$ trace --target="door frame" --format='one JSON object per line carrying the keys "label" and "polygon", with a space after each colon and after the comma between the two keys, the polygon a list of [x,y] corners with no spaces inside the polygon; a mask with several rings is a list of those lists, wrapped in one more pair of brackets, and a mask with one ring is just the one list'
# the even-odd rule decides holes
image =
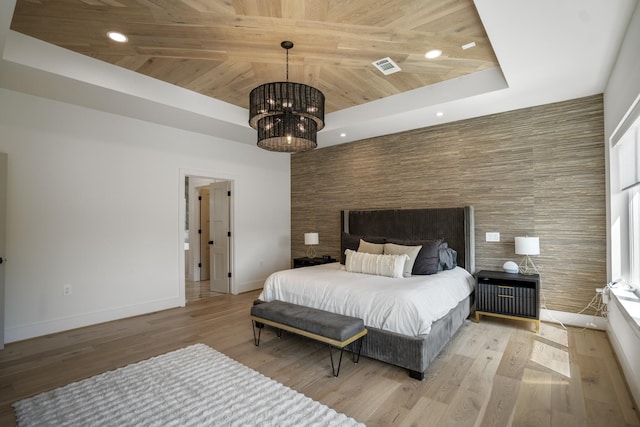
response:
{"label": "door frame", "polygon": [[[229,264],[232,275],[230,279],[229,290],[231,294],[237,294],[235,279],[236,274],[235,261],[235,204],[237,188],[237,177],[205,170],[189,169],[179,169],[178,219],[178,242],[177,246],[178,250],[179,274],[179,296],[186,306],[186,263],[184,249],[184,228],[186,220],[186,207],[185,192],[189,190],[186,186],[186,177],[199,178],[214,181],[229,181],[232,194],[229,206],[229,228],[231,232],[229,255]],[[190,227],[194,219],[195,202],[191,197],[190,202]],[[190,250],[195,243],[190,241]]]}
{"label": "door frame", "polygon": [[8,154],[0,151],[0,257],[4,258],[0,266],[0,350],[4,350],[5,334],[5,308],[6,266],[6,246],[7,228],[6,224],[8,218],[7,214],[8,176]]}

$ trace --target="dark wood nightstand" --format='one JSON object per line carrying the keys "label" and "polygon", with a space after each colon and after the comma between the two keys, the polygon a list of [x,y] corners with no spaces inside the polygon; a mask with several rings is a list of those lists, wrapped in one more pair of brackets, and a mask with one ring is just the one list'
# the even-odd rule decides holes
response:
{"label": "dark wood nightstand", "polygon": [[476,294],[476,321],[480,321],[480,316],[484,315],[535,322],[536,333],[539,333],[540,322],[539,309],[539,298],[540,278],[539,274],[526,275],[494,271],[482,270],[476,274],[477,281]]}
{"label": "dark wood nightstand", "polygon": [[299,258],[293,258],[293,268],[295,268],[325,264],[335,262],[337,262],[337,259],[329,257],[317,257],[313,258],[305,257]]}

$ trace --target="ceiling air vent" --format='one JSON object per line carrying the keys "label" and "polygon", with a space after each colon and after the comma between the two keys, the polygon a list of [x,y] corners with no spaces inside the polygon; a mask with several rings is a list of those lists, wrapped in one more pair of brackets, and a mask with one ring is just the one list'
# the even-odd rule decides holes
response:
{"label": "ceiling air vent", "polygon": [[388,57],[375,61],[372,63],[375,67],[385,75],[392,74],[401,70],[400,68],[391,58]]}

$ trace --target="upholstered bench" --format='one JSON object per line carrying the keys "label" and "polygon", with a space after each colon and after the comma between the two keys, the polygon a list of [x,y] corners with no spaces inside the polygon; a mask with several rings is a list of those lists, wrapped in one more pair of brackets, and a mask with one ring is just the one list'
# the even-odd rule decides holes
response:
{"label": "upholstered bench", "polygon": [[[353,363],[358,363],[362,346],[362,340],[367,333],[363,320],[358,318],[333,313],[317,309],[276,300],[274,301],[255,304],[251,309],[250,317],[252,321],[255,345],[259,346],[261,332],[265,324],[277,328],[278,336],[281,337],[281,329],[328,344],[333,375],[337,377],[339,373],[342,357],[345,347],[357,341],[359,342],[357,357],[355,352],[351,350]],[[333,359],[333,347],[340,348],[340,358],[336,370]]]}

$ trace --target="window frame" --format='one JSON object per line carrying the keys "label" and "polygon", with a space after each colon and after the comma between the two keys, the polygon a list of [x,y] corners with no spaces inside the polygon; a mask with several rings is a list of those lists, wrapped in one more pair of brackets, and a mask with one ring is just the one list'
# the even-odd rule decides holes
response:
{"label": "window frame", "polygon": [[629,259],[630,271],[629,284],[637,290],[640,283],[640,184],[627,189],[629,200]]}

